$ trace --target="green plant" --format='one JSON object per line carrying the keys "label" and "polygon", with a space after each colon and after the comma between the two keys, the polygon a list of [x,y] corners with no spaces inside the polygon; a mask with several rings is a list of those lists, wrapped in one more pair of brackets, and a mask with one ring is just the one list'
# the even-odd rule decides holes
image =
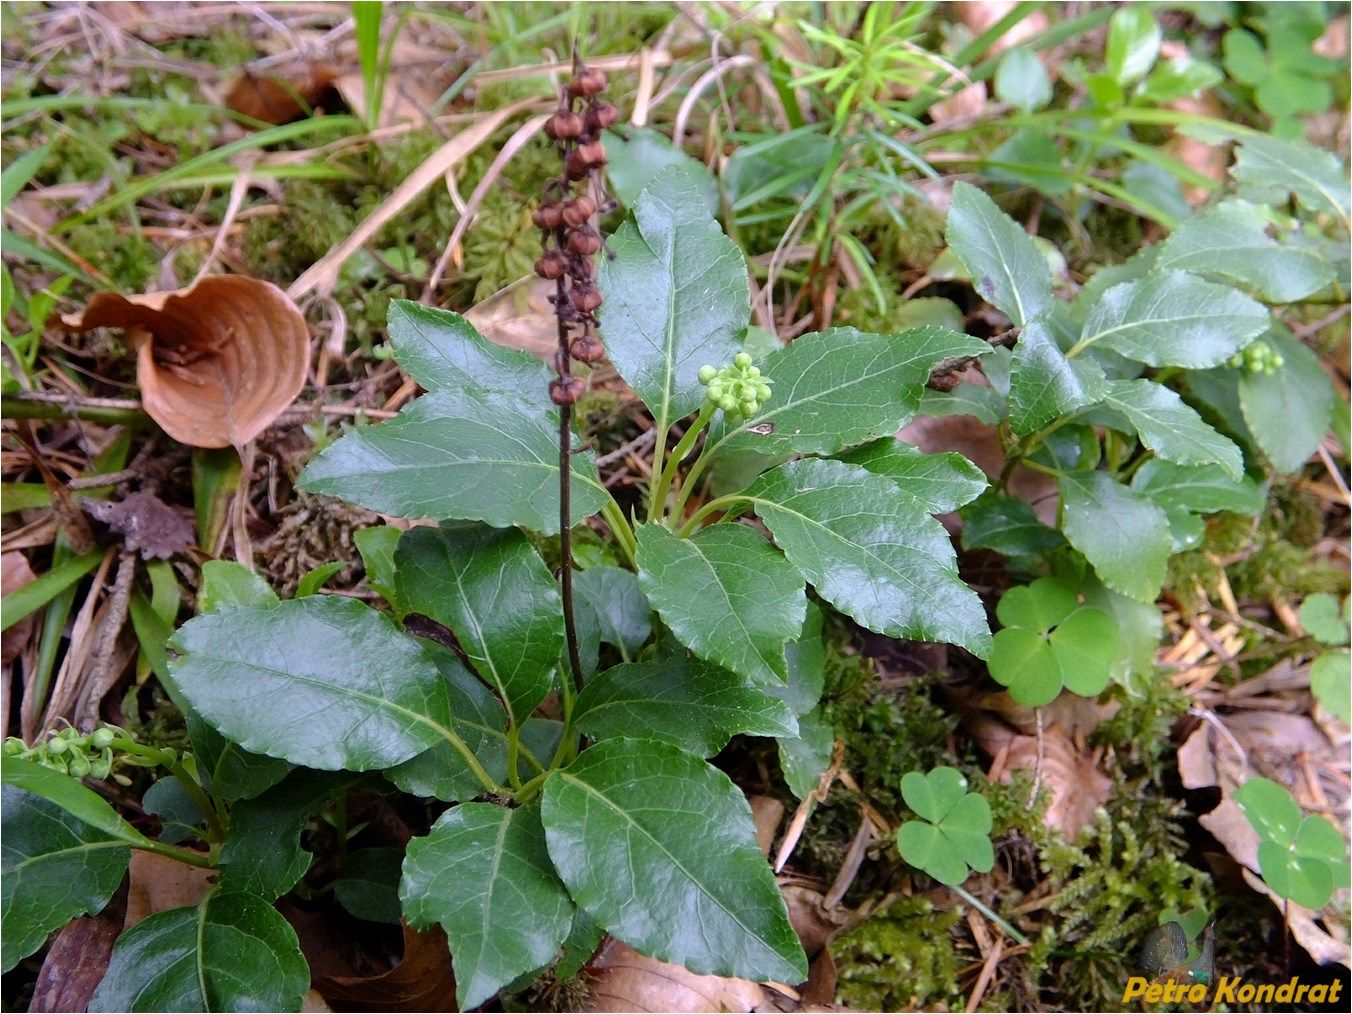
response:
{"label": "green plant", "polygon": [[1349,881],[1347,848],[1337,827],[1324,816],[1303,815],[1299,805],[1285,788],[1266,778],[1256,777],[1245,782],[1235,793],[1235,800],[1260,838],[1257,856],[1260,871],[1269,888],[1277,895],[1310,909],[1318,909],[1328,903],[1336,887],[1347,887]]}
{"label": "green plant", "polygon": [[[559,345],[550,362],[487,342],[461,316],[401,300],[391,304],[388,329],[395,358],[428,392],[387,423],[355,427],[312,458],[300,486],[396,516],[437,518],[440,526],[373,527],[357,537],[369,577],[389,609],[319,591],[332,566],[308,574],[288,601],[241,568],[214,562],[205,568],[199,615],[171,633],[146,602],[132,607],[150,661],[187,719],[192,761],[173,757],[180,790],[201,803],[198,820],[169,787],[149,799],[170,834],[203,841],[205,852],[145,837],[70,777],[22,756],[5,757],[4,779],[36,807],[65,806],[102,861],[77,869],[54,838],[13,859],[77,882],[78,912],[96,909],[127,846],[154,849],[218,871],[218,883],[198,906],[161,913],[120,940],[95,1005],[118,1006],[139,990],[176,1010],[248,1005],[294,1009],[304,961],[272,901],[296,888],[312,865],[300,835],[308,819],[356,785],[392,785],[413,796],[456,804],[406,850],[398,895],[405,920],[418,927],[439,923],[450,938],[460,1006],[470,1008],[551,963],[583,919],[646,953],[707,973],[802,982],[807,964],[738,788],[707,760],[739,732],[779,739],[799,788],[814,783],[829,759],[831,733],[816,709],[822,686],[820,615],[806,589],[863,625],[892,636],[951,641],[984,656],[991,641],[981,600],[958,576],[952,542],[933,514],[970,501],[986,483],[960,455],[924,455],[891,436],[918,412],[930,374],[943,363],[988,353],[986,342],[932,325],[884,336],[834,328],[779,347],[748,331],[749,289],[741,253],[719,229],[688,167],[674,166],[651,179],[613,235],[598,273],[601,135],[616,113],[599,95],[605,75],[579,67],[546,128],[564,161],[534,216],[546,245],[535,271],[554,283]],[[648,494],[627,510],[611,494],[573,430],[574,406],[587,390],[584,369],[605,353],[652,413],[656,435]],[[34,907],[6,923],[6,962],[18,961],[77,910],[44,902],[58,877],[24,888]],[[238,980],[216,975],[231,925],[278,953],[279,963]],[[575,560],[572,531],[589,518],[606,528],[617,565]],[[739,486],[710,498],[702,483],[712,464],[736,453],[756,463]],[[169,981],[164,961],[201,972],[189,982]],[[557,538],[557,578],[537,548]],[[753,511],[775,540],[737,518]],[[209,758],[230,757],[235,785]]]}
{"label": "green plant", "polygon": [[1250,27],[1233,27],[1226,32],[1223,41],[1224,67],[1232,78],[1253,90],[1253,100],[1260,110],[1272,119],[1274,132],[1283,137],[1301,136],[1305,127],[1295,118],[1301,114],[1324,112],[1332,104],[1338,76],[1346,76],[1346,62],[1327,57],[1313,50],[1313,45],[1326,29],[1327,23],[1317,4],[1265,5]]}
{"label": "green plant", "polygon": [[1316,593],[1306,597],[1298,611],[1303,628],[1320,644],[1337,647],[1341,650],[1321,652],[1310,664],[1310,681],[1312,692],[1326,709],[1346,722],[1352,722],[1352,685],[1347,674],[1352,667],[1352,653],[1348,652],[1349,630],[1352,625],[1352,598],[1345,599],[1340,609],[1336,596],[1326,593]]}
{"label": "green plant", "polygon": [[947,886],[961,885],[971,872],[986,873],[993,868],[994,854],[990,839],[992,824],[991,809],[985,798],[978,793],[967,792],[967,780],[954,768],[941,766],[927,773],[909,772],[901,779],[901,790],[906,804],[922,819],[906,821],[897,831],[897,847],[903,859]]}

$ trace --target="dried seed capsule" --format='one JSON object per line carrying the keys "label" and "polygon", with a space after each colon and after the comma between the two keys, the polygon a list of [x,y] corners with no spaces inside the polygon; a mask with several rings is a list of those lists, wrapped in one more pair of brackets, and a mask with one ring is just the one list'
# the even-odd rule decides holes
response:
{"label": "dried seed capsule", "polygon": [[576,227],[584,225],[597,212],[597,202],[586,194],[569,202],[562,208],[561,215],[563,222],[570,227]]}
{"label": "dried seed capsule", "polygon": [[541,206],[532,214],[532,220],[537,227],[548,230],[556,229],[562,224],[564,206],[558,203],[549,203]]}
{"label": "dried seed capsule", "polygon": [[568,83],[568,92],[575,96],[589,97],[597,94],[604,90],[607,84],[606,74],[597,68],[585,68],[577,73]]}
{"label": "dried seed capsule", "polygon": [[593,312],[601,306],[603,302],[602,294],[590,283],[574,284],[570,290],[569,295],[573,306],[581,312],[586,313]]}
{"label": "dried seed capsule", "polygon": [[605,350],[601,342],[591,335],[582,335],[572,341],[570,351],[573,358],[587,364],[593,364],[601,360],[605,354]]}
{"label": "dried seed capsule", "polygon": [[534,268],[537,275],[546,280],[557,280],[563,276],[565,269],[565,260],[558,251],[548,251],[535,262]]}
{"label": "dried seed capsule", "polygon": [[598,102],[591,105],[586,111],[585,124],[587,133],[595,135],[601,131],[610,127],[617,121],[618,114],[614,105],[608,102]]}
{"label": "dried seed capsule", "polygon": [[570,232],[567,239],[567,247],[570,252],[584,256],[590,256],[596,254],[601,248],[602,242],[598,233],[589,227],[584,227]]}
{"label": "dried seed capsule", "polygon": [[580,145],[577,150],[589,167],[598,168],[606,164],[606,153],[603,143],[597,139]]}
{"label": "dried seed capsule", "polygon": [[561,110],[552,116],[545,122],[544,129],[548,136],[556,140],[570,140],[581,136],[585,130],[584,122],[581,116],[570,110]]}
{"label": "dried seed capsule", "polygon": [[556,378],[549,383],[549,392],[551,400],[558,405],[571,405],[576,403],[584,392],[585,384],[580,378],[568,376]]}

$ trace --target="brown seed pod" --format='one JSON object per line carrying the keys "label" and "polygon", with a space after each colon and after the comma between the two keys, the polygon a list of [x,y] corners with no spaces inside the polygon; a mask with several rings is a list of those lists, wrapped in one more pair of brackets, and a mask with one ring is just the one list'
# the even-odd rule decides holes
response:
{"label": "brown seed pod", "polygon": [[564,257],[557,251],[548,251],[535,262],[534,268],[537,275],[545,280],[556,280],[564,275],[566,264]]}
{"label": "brown seed pod", "polygon": [[569,227],[578,227],[586,224],[597,211],[597,202],[587,194],[567,203],[562,209],[561,214],[562,221]]}
{"label": "brown seed pod", "polygon": [[583,68],[569,82],[567,87],[570,94],[575,96],[588,97],[598,94],[606,88],[607,78],[603,71],[596,68]]}
{"label": "brown seed pod", "polygon": [[570,301],[577,310],[583,313],[591,313],[600,307],[604,301],[602,295],[593,285],[589,283],[575,283],[569,290]]}
{"label": "brown seed pod", "polygon": [[570,347],[571,354],[574,359],[587,364],[593,364],[600,361],[605,355],[605,349],[601,342],[591,335],[582,335],[573,340]]}
{"label": "brown seed pod", "polygon": [[537,227],[547,230],[557,229],[562,224],[564,206],[558,203],[549,203],[541,206],[533,213],[532,220]]}
{"label": "brown seed pod", "polygon": [[596,102],[587,109],[585,119],[586,132],[593,135],[599,134],[599,132],[612,126],[617,120],[618,114],[615,106],[608,102]]}
{"label": "brown seed pod", "polygon": [[606,154],[604,146],[598,139],[579,145],[577,150],[581,156],[591,168],[598,168],[606,164]]}
{"label": "brown seed pod", "polygon": [[569,376],[554,378],[549,385],[549,392],[551,400],[558,405],[571,405],[576,403],[582,395],[585,389],[585,384],[580,378]]}
{"label": "brown seed pod", "polygon": [[556,140],[569,140],[574,139],[582,135],[585,129],[584,122],[581,116],[570,110],[561,110],[549,118],[544,125],[544,129],[547,135]]}
{"label": "brown seed pod", "polygon": [[574,181],[583,179],[590,169],[590,165],[582,154],[579,148],[574,148],[568,152],[565,161],[565,167],[567,178]]}
{"label": "brown seed pod", "polygon": [[570,252],[584,256],[590,256],[596,254],[601,248],[602,242],[598,233],[589,227],[584,227],[570,232],[567,239],[567,247]]}

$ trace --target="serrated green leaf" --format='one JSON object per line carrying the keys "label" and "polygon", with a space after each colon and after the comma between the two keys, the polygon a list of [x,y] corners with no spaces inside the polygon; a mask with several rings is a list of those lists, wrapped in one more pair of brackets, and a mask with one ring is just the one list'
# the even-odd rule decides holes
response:
{"label": "serrated green leaf", "polygon": [[1106,378],[1100,365],[1091,358],[1070,358],[1060,349],[1045,321],[1039,317],[1025,326],[1014,349],[1010,379],[1009,413],[1011,426],[1017,434],[1028,434],[1060,416],[1098,401],[1106,388]]}
{"label": "serrated green leaf", "polygon": [[701,196],[708,214],[713,215],[718,211],[719,191],[717,181],[705,165],[677,148],[667,136],[651,128],[626,126],[624,134],[606,130],[603,139],[607,155],[606,172],[610,180],[612,192],[627,207],[633,207],[644,189],[663,171],[672,167],[682,167],[688,172]]}
{"label": "serrated green leaf", "polygon": [[1147,379],[1109,381],[1103,394],[1103,404],[1121,413],[1133,426],[1142,443],[1161,458],[1182,465],[1219,464],[1232,479],[1237,481],[1243,477],[1243,456],[1238,446],[1211,427],[1172,390]]}
{"label": "serrated green leaf", "polygon": [[333,881],[332,886],[335,895],[346,911],[360,919],[397,924],[401,920],[402,909],[398,893],[404,855],[404,849],[389,847],[360,848],[350,854],[339,876]]}
{"label": "serrated green leaf", "polygon": [[892,435],[918,412],[926,381],[936,365],[948,358],[985,355],[990,347],[979,339],[929,325],[890,335],[868,335],[851,328],[837,328],[804,336],[765,357],[759,369],[773,384],[771,399],[757,416],[729,421],[721,414],[710,428],[710,454],[752,450],[762,454],[830,454],[863,442]]}
{"label": "serrated green leaf", "polygon": [[768,684],[761,689],[784,702],[795,716],[800,716],[816,708],[821,698],[825,681],[825,649],[822,634],[823,620],[821,608],[813,601],[809,600],[804,624],[800,634],[787,646],[788,680],[784,685]]}
{"label": "serrated green leaf", "polygon": [[43,945],[48,935],[74,918],[100,911],[121,883],[129,864],[130,850],[126,843],[82,822],[56,804],[40,796],[6,785],[0,810],[3,826],[0,838],[0,925],[3,929],[3,971],[8,972]]}
{"label": "serrated green leaf", "polygon": [[1165,512],[1148,499],[1120,484],[1106,473],[1097,471],[1075,471],[1061,474],[1059,483],[1064,509],[1063,532],[1072,545],[1085,555],[1107,587],[1139,601],[1153,601],[1163,584],[1168,559],[1172,552],[1172,540]]}
{"label": "serrated green leaf", "polygon": [[423,614],[452,629],[480,676],[498,692],[513,722],[523,722],[551,689],[564,640],[562,605],[557,584],[529,540],[517,529],[502,530],[476,526],[418,526],[405,533],[396,550],[395,559],[401,596],[411,611]]}
{"label": "serrated green leaf", "polygon": [[1155,263],[1158,267],[1184,270],[1236,284],[1270,303],[1287,303],[1300,300],[1319,291],[1334,280],[1333,267],[1312,249],[1277,242],[1267,234],[1268,220],[1257,207],[1243,200],[1232,199],[1203,210],[1184,221],[1161,246]]}
{"label": "serrated green leaf", "polygon": [[147,844],[151,841],[124,819],[99,795],[87,787],[77,778],[20,758],[5,756],[0,758],[0,780],[4,785],[39,796],[53,803],[90,828],[129,844],[139,846]]}
{"label": "serrated green leaf", "polygon": [[858,466],[834,461],[806,459],[788,463],[760,476],[746,493],[785,554],[823,598],[870,629],[890,636],[956,643],[983,657],[991,640],[980,600],[958,577],[953,547],[943,527],[930,516],[915,510],[898,491],[897,485]]}
{"label": "serrated green leaf", "polygon": [[448,936],[456,981],[456,997],[460,1010],[474,1010],[514,980],[549,963],[570,932],[575,908],[550,861],[537,807],[511,809],[489,803],[465,803],[444,813],[425,837],[411,840],[399,889],[407,920],[418,929],[439,922]]}
{"label": "serrated green leaf", "polygon": [[589,609],[595,618],[599,640],[619,649],[627,661],[651,636],[651,606],[642,591],[636,574],[616,567],[600,565],[573,574],[573,586],[576,597],[575,607],[580,611]]}
{"label": "serrated green leaf", "polygon": [[196,711],[219,731],[245,749],[318,769],[359,771],[393,766],[442,741],[451,719],[438,670],[420,643],[398,631],[389,617],[349,598],[315,596],[264,607],[242,607],[193,619],[177,630],[169,644],[182,655],[171,666],[172,679]]}
{"label": "serrated green leaf", "polygon": [[741,350],[740,338],[749,318],[749,291],[745,264],[737,246],[724,235],[704,204],[697,175],[686,167],[671,167],[658,174],[639,195],[626,222],[608,239],[611,256],[601,261],[598,283],[606,299],[601,321],[609,357],[621,376],[630,384],[663,428],[695,411],[706,397],[696,374],[702,365],[724,366]]}
{"label": "serrated green leaf", "polygon": [[1331,213],[1339,217],[1345,228],[1349,221],[1349,188],[1343,165],[1334,154],[1304,142],[1257,134],[1246,134],[1241,140],[1231,172],[1240,183],[1267,192],[1275,201],[1293,195],[1308,211]]}
{"label": "serrated green leaf", "polygon": [[402,618],[409,608],[402,602],[397,589],[398,583],[394,560],[395,551],[403,530],[394,525],[379,525],[360,529],[353,534],[353,539],[361,556],[368,584],[383,597],[395,612],[396,617]]}
{"label": "serrated green leaf", "polygon": [[141,799],[141,807],[147,814],[151,814],[159,819],[161,827],[157,840],[169,844],[176,844],[194,836],[202,836],[203,815],[197,804],[176,777],[166,776],[157,780],[146,789]]}
{"label": "serrated green leaf", "polygon": [[294,930],[269,902],[247,894],[209,892],[198,905],[157,912],[118,937],[107,972],[90,1000],[89,1011],[298,1011],[310,981],[310,972]]}
{"label": "serrated green leaf", "polygon": [[960,512],[963,522],[961,541],[964,549],[971,550],[984,548],[1009,556],[1027,556],[1040,554],[1063,544],[1064,540],[1061,534],[1038,519],[1032,506],[1024,500],[988,491]]}
{"label": "serrated green leaf", "polygon": [[1140,466],[1132,476],[1131,489],[1147,496],[1166,510],[1181,509],[1205,514],[1225,511],[1254,516],[1261,512],[1265,501],[1264,490],[1258,483],[1247,477],[1232,479],[1220,465],[1188,467],[1157,459],[1151,459]]}
{"label": "serrated green leaf", "polygon": [[1153,366],[1175,366],[1197,369],[1219,365],[1269,328],[1272,320],[1266,307],[1232,288],[1207,281],[1182,271],[1155,269],[1139,280],[1117,285],[1107,290],[1089,315],[1080,338],[1067,355],[1072,359],[1081,351],[1097,346]]}
{"label": "serrated green leaf", "polygon": [[729,670],[690,656],[680,649],[660,651],[656,656],[614,667],[592,677],[578,697],[574,713],[577,728],[598,740],[625,737],[666,741],[699,756],[712,756],[722,749],[734,733],[770,736],[793,736],[798,730],[793,714],[783,702]]}
{"label": "serrated green leaf", "polygon": [[750,808],[742,794],[723,773],[673,746],[650,741],[615,739],[595,745],[546,781],[542,813],[550,856],[574,900],[611,934],[642,953],[684,965],[696,973],[799,983],[807,977],[807,962],[775,881],[757,846]]}
{"label": "serrated green leaf", "polygon": [[926,389],[921,398],[919,415],[939,417],[954,415],[968,415],[990,426],[997,426],[1006,411],[1006,399],[992,387],[961,381],[951,392],[942,392]]}
{"label": "serrated green leaf", "polygon": [[841,461],[862,466],[869,471],[889,479],[925,513],[937,514],[952,511],[971,502],[989,486],[986,476],[977,466],[957,452],[927,454],[892,437],[886,437],[857,448],[839,457]]}
{"label": "serrated green leaf", "polygon": [[1293,337],[1284,327],[1275,326],[1263,338],[1283,359],[1283,365],[1273,373],[1244,374],[1239,381],[1239,400],[1245,423],[1260,448],[1279,473],[1296,472],[1316,451],[1320,440],[1329,427],[1336,398],[1332,384],[1314,352]]}
{"label": "serrated green leaf", "polygon": [[1023,326],[1051,302],[1052,279],[1047,262],[1029,235],[985,194],[968,183],[960,181],[954,185],[946,231],[947,242],[964,264],[978,294],[1004,312],[1016,326]]}
{"label": "serrated green leaf", "polygon": [[221,891],[241,892],[272,900],[289,892],[309,870],[314,856],[301,845],[302,830],[312,815],[359,781],[354,775],[298,770],[278,784],[252,799],[236,803],[231,809],[229,829],[219,857],[219,883]]}
{"label": "serrated green leaf", "polygon": [[682,540],[659,524],[641,525],[637,531],[639,582],[650,602],[679,641],[698,655],[759,683],[786,681],[785,643],[801,630],[805,618],[806,600],[802,576],[760,533],[738,524],[716,524]]}
{"label": "serrated green leaf", "polygon": [[[518,524],[549,535],[559,531],[558,480],[558,417],[556,407],[536,408],[520,397],[471,388],[442,390],[423,396],[390,421],[352,429],[313,459],[302,474],[299,485],[309,492],[324,493],[397,517],[476,520],[502,527]],[[571,456],[573,524],[599,511],[609,496],[597,477],[592,453],[582,451]]]}
{"label": "serrated green leaf", "polygon": [[830,765],[834,754],[835,734],[831,726],[825,723],[819,710],[814,709],[798,717],[799,732],[797,736],[777,738],[779,760],[786,784],[795,797],[803,801],[816,788],[822,775]]}

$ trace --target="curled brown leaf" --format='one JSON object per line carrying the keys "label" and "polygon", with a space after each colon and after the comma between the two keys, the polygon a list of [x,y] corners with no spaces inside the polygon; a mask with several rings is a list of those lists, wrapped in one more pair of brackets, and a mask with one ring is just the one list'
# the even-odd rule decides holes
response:
{"label": "curled brown leaf", "polygon": [[304,317],[289,297],[270,282],[239,275],[208,275],[185,289],[126,297],[113,291],[96,293],[82,313],[61,317],[62,327],[77,333],[104,326],[125,329],[137,355],[137,375],[145,410],[170,436],[188,445],[207,448],[245,445],[276,419],[298,395],[309,371],[310,335]]}

